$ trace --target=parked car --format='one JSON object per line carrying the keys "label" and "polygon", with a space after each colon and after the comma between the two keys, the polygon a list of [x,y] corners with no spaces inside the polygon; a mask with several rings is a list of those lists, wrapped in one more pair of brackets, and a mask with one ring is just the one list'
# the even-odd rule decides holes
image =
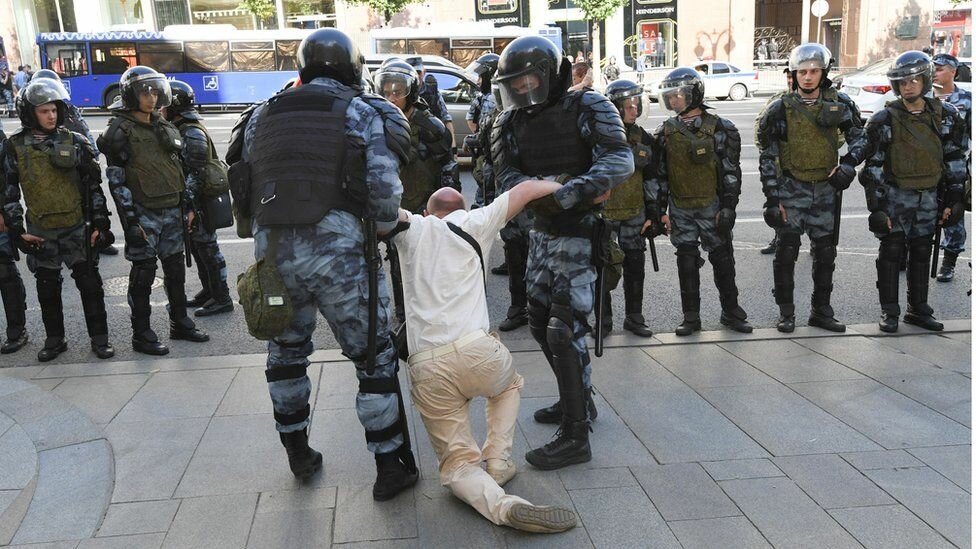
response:
{"label": "parked car", "polygon": [[[887,72],[894,58],[888,58],[870,64],[855,72],[844,75],[839,83],[835,82],[841,91],[850,96],[860,111],[862,119],[867,120],[884,107],[887,102],[896,98],[887,76]],[[971,90],[971,82],[958,82],[954,84],[961,89]],[[962,58],[959,62],[971,66],[971,58]]]}
{"label": "parked car", "polygon": [[[701,74],[705,87],[705,98],[729,99],[735,101],[741,100],[754,94],[759,84],[757,71],[744,71],[733,65],[718,61],[709,61],[695,65],[694,69]],[[658,101],[658,87],[660,80],[645,85],[645,91],[651,101]]]}

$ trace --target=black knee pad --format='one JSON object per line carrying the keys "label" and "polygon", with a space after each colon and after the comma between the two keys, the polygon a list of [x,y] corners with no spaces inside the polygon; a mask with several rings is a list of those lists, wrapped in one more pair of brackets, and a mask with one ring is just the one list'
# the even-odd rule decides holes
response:
{"label": "black knee pad", "polygon": [[62,278],[59,270],[55,270],[43,268],[39,268],[34,272],[36,280],[38,297],[39,302],[44,303],[51,300],[60,299],[61,293]]}
{"label": "black knee pad", "polygon": [[185,283],[186,272],[184,262],[184,254],[181,252],[164,258],[161,262],[165,279],[173,283]]}
{"label": "black knee pad", "polygon": [[547,342],[554,353],[560,354],[571,349],[574,336],[572,328],[572,312],[568,310],[569,319],[568,323],[566,318],[567,312],[555,306],[552,311],[553,315],[549,318],[547,326]]}
{"label": "black knee pad", "polygon": [[84,296],[89,296],[102,295],[103,291],[102,282],[97,267],[91,266],[84,261],[73,266],[71,275],[80,293]]}
{"label": "black knee pad", "polygon": [[733,261],[733,257],[731,251],[730,245],[722,245],[709,252],[709,261],[714,265],[729,261]]}
{"label": "black knee pad", "polygon": [[821,262],[832,263],[835,259],[837,255],[837,249],[834,243],[833,236],[829,236],[819,238],[811,242],[811,246],[813,251],[815,262]]}
{"label": "black knee pad", "polygon": [[133,262],[130,270],[129,279],[129,292],[134,295],[149,294],[154,281],[157,268],[156,258]]}
{"label": "black knee pad", "polygon": [[905,250],[906,242],[905,234],[902,232],[888,234],[880,240],[879,249],[879,258],[885,260],[891,260],[896,261],[900,260]]}
{"label": "black knee pad", "polygon": [[800,246],[800,234],[796,233],[784,233],[782,232],[778,234],[778,241],[774,259],[778,261],[787,261],[794,262],[797,260]]}
{"label": "black knee pad", "polygon": [[931,259],[932,241],[931,237],[923,237],[909,240],[908,242],[909,254],[909,260],[915,262],[927,262]]}

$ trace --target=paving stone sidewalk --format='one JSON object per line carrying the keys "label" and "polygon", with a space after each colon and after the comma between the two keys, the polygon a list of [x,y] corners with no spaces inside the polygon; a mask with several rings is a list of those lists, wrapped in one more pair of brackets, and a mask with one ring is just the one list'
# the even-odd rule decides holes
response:
{"label": "paving stone sidewalk", "polygon": [[[354,408],[356,382],[352,365],[334,350],[314,354],[312,445],[324,453],[324,472],[303,485],[293,479],[274,430],[261,355],[43,365],[0,369],[0,547],[91,548],[521,547],[788,548],[880,547],[933,548],[971,546],[971,325],[969,319],[948,322],[944,334],[929,334],[904,326],[897,336],[880,335],[875,326],[853,326],[841,337],[803,328],[788,336],[767,329],[748,336],[712,331],[681,341],[666,333],[649,340],[611,335],[604,357],[593,362],[599,416],[592,435],[593,461],[554,472],[535,471],[522,459],[526,450],[549,441],[555,429],[532,422],[532,411],[556,399],[555,381],[540,353],[527,341],[512,341],[517,367],[526,379],[514,448],[520,473],[506,488],[534,502],[572,506],[581,518],[578,528],[556,536],[530,535],[490,524],[438,485],[436,461],[418,415],[410,408],[411,429],[423,476],[416,489],[382,504],[370,498],[374,470]],[[474,401],[476,437],[484,437],[483,401]]]}

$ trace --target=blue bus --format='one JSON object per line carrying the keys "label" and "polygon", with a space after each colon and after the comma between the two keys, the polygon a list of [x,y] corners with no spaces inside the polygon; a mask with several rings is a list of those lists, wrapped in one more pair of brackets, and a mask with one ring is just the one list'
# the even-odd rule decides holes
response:
{"label": "blue bus", "polygon": [[248,104],[263,101],[279,90],[288,79],[297,76],[297,50],[302,39],[311,31],[299,29],[256,31],[239,31],[228,25],[188,25],[168,28],[161,32],[141,31],[115,31],[88,33],[40,33],[37,38],[43,68],[53,69],[62,77],[74,104],[80,107],[108,107],[119,94],[118,78],[127,68],[137,65],[150,66],[170,78],[185,81],[194,88],[197,102],[204,105]]}

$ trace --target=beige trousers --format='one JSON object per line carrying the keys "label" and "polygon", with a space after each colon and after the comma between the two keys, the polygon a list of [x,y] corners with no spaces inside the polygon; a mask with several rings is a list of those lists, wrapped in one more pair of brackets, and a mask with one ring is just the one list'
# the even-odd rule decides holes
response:
{"label": "beige trousers", "polygon": [[[523,499],[506,493],[481,467],[481,461],[489,459],[510,459],[523,379],[514,369],[510,352],[501,342],[486,333],[463,345],[453,344],[410,356],[409,372],[412,399],[421,416],[438,459],[441,483],[493,523],[505,526],[510,507],[516,503],[529,503]],[[480,449],[472,434],[469,413],[470,401],[476,397],[486,397],[487,436],[484,446]]]}

